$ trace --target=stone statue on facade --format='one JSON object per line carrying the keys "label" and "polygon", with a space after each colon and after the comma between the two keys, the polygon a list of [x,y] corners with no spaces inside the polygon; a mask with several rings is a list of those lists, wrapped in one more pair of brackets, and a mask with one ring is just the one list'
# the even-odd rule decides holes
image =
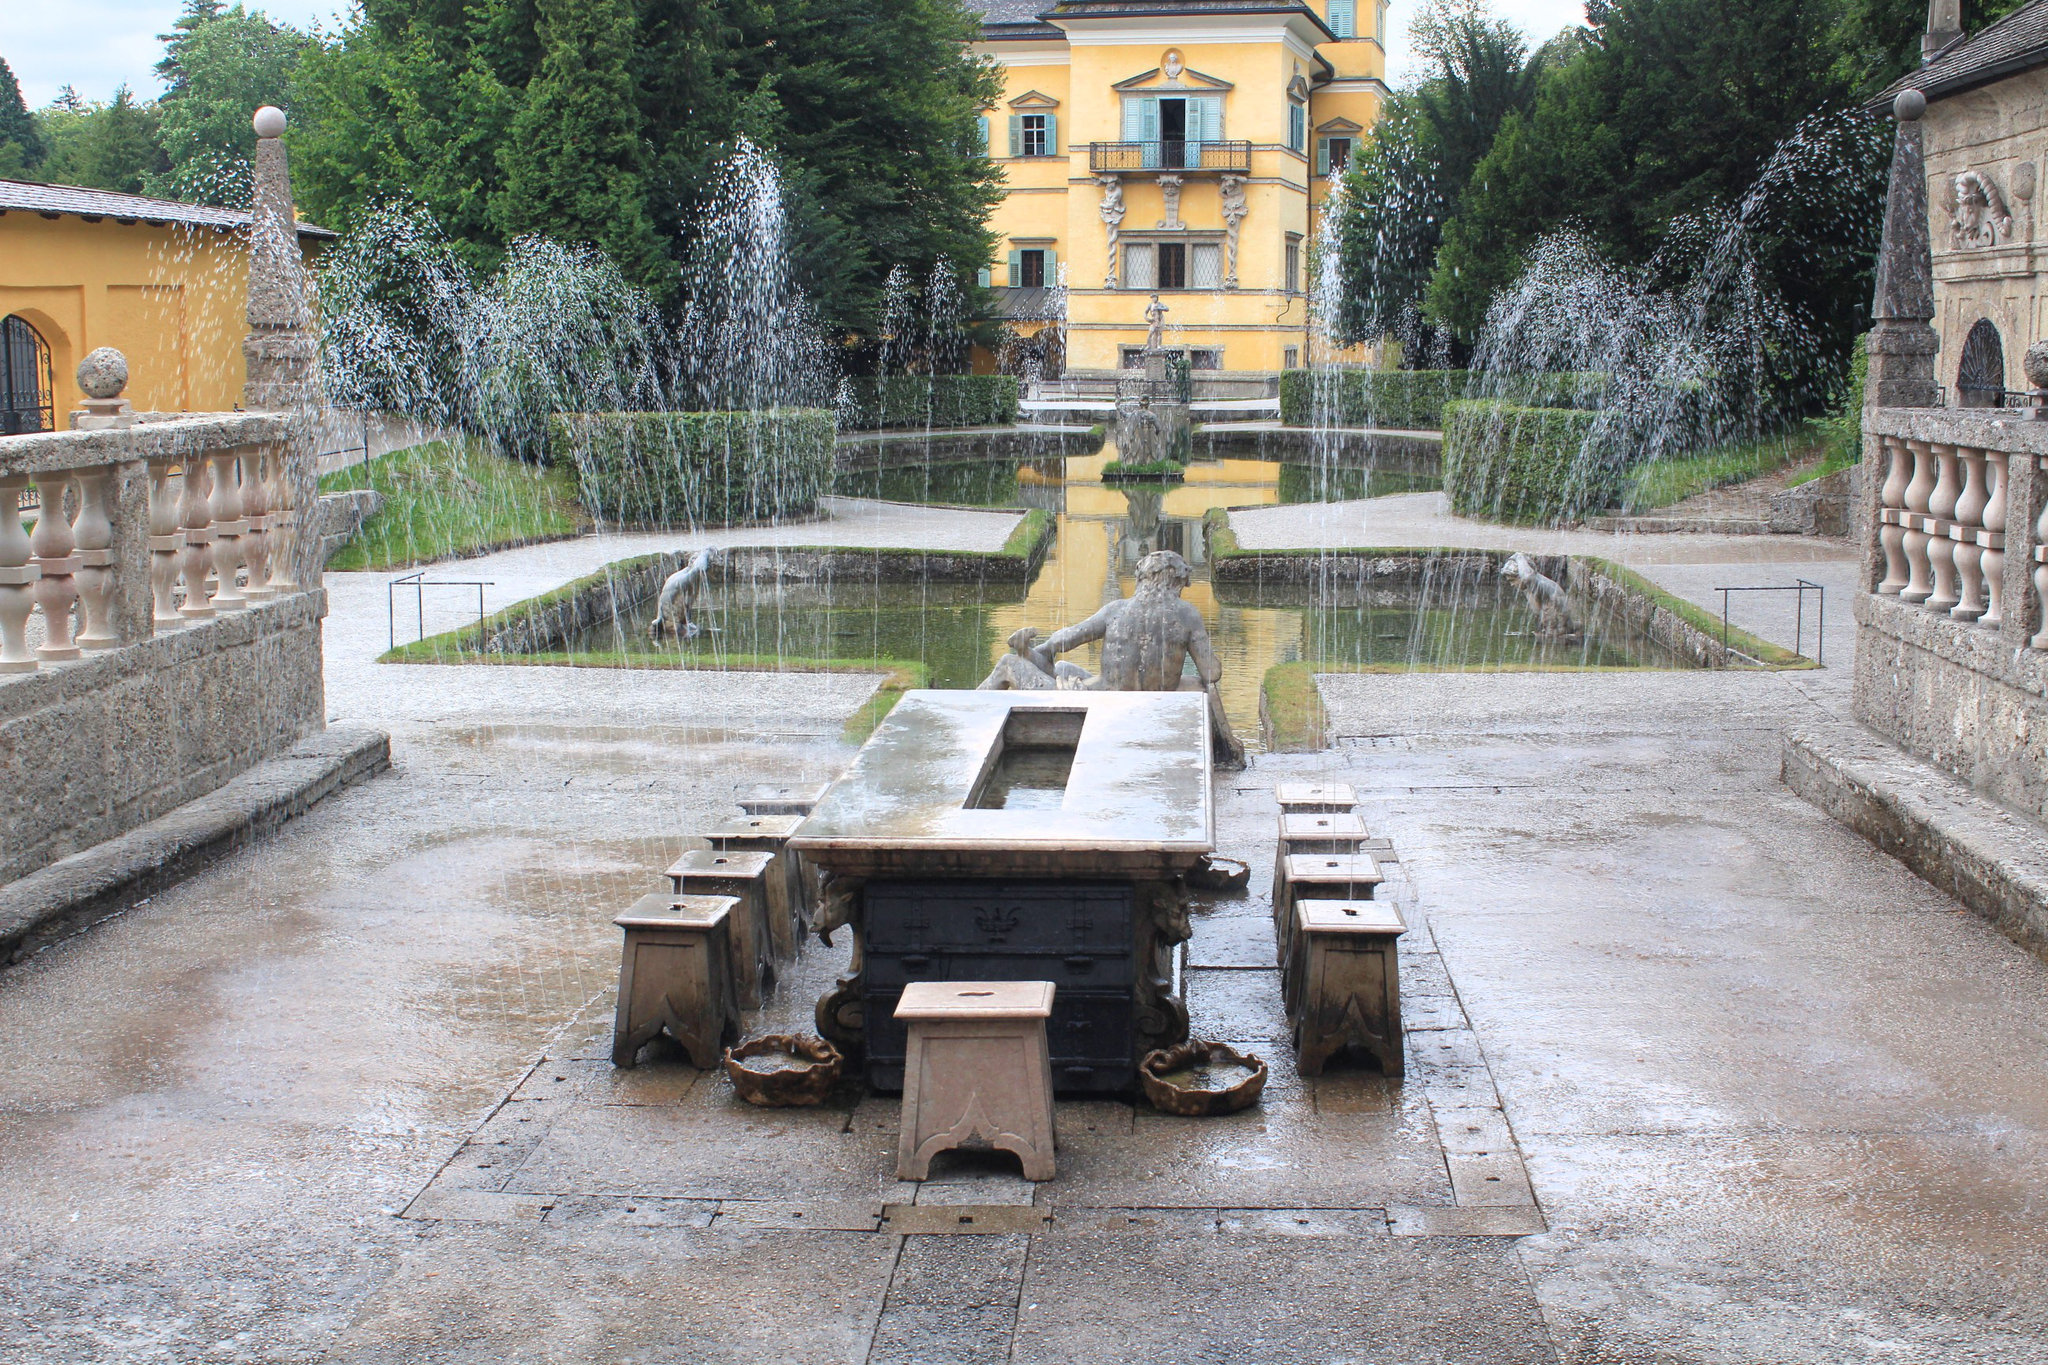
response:
{"label": "stone statue on facade", "polygon": [[[1243,767],[1244,751],[1229,725],[1219,692],[1221,670],[1199,611],[1180,597],[1193,576],[1188,563],[1174,551],[1155,551],[1138,561],[1134,596],[1107,604],[1088,619],[1058,631],[1040,642],[1035,627],[1022,627],[1008,638],[1009,650],[979,687],[986,690],[1095,690],[1180,691],[1188,660],[1193,662],[1200,688],[1207,694],[1216,761],[1219,767]],[[1102,670],[1097,676],[1057,656],[1098,640],[1102,645]]]}
{"label": "stone statue on facade", "polygon": [[1114,175],[1101,175],[1096,178],[1103,192],[1098,211],[1105,227],[1107,267],[1104,288],[1115,289],[1119,283],[1119,249],[1120,225],[1125,213],[1125,208],[1121,178]]}
{"label": "stone statue on facade", "polygon": [[1238,288],[1238,268],[1240,225],[1249,212],[1243,179],[1234,175],[1224,175],[1220,183],[1220,206],[1225,228],[1224,254],[1225,258],[1224,287],[1230,289]]}

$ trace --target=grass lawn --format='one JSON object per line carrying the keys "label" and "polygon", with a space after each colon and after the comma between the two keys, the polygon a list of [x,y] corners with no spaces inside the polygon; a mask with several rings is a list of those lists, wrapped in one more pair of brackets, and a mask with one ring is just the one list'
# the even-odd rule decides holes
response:
{"label": "grass lawn", "polygon": [[539,468],[497,456],[476,442],[433,441],[324,475],[319,482],[322,493],[371,488],[384,495],[384,507],[326,566],[334,571],[395,569],[580,533],[589,522],[578,503],[574,471],[560,467]]}
{"label": "grass lawn", "polygon": [[1651,462],[1638,469],[1623,492],[1620,505],[1631,514],[1669,506],[1696,494],[1754,478],[1817,456],[1828,448],[1832,435],[1825,422],[1810,421],[1783,433],[1753,441],[1719,447],[1688,456]]}

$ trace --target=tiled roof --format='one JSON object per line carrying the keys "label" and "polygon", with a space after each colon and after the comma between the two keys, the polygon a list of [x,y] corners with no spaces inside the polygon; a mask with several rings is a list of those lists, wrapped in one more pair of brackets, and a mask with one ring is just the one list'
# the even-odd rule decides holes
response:
{"label": "tiled roof", "polygon": [[1059,300],[1054,289],[1047,288],[1008,287],[997,290],[999,316],[1020,321],[1053,320],[1060,315]]}
{"label": "tiled roof", "polygon": [[2048,63],[2048,0],[2036,0],[1943,52],[1933,61],[1900,78],[1872,101],[1872,107],[1887,108],[1898,93],[1908,88],[1918,89],[1931,101],[1974,88],[2022,70]]}
{"label": "tiled roof", "polygon": [[1327,27],[1314,11],[1297,0],[968,0],[969,8],[982,16],[985,37],[1062,36],[1064,31],[1045,21],[1051,17],[1082,17],[1141,14],[1184,16],[1214,13],[1297,13],[1308,16],[1327,32]]}
{"label": "tiled roof", "polygon": [[968,0],[968,7],[982,16],[985,35],[993,37],[1064,36],[1062,31],[1037,17],[1052,5],[1056,0]]}
{"label": "tiled roof", "polygon": [[[222,228],[246,228],[252,219],[249,212],[78,187],[0,179],[0,211],[25,211],[48,215],[67,214],[153,223],[174,223]],[[301,221],[297,230],[302,237],[335,238],[336,232]]]}

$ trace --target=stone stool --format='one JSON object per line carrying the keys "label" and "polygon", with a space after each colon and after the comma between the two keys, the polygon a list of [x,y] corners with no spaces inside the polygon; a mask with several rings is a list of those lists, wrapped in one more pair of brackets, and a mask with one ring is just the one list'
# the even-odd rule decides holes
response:
{"label": "stone stool", "polygon": [[1288,812],[1351,812],[1356,804],[1355,793],[1350,785],[1341,783],[1283,782],[1276,784],[1275,797],[1282,810]]}
{"label": "stone stool", "polygon": [[1054,983],[1039,981],[969,982],[915,982],[904,988],[894,1016],[908,1025],[897,1178],[925,1180],[934,1154],[978,1142],[1019,1156],[1026,1180],[1051,1180],[1055,1172],[1051,1069],[1045,1029],[1055,995]]}
{"label": "stone stool", "polygon": [[830,783],[816,784],[764,785],[751,788],[737,803],[748,816],[774,815],[810,815],[829,789]]}
{"label": "stone stool", "polygon": [[732,896],[647,894],[613,921],[625,932],[617,1002],[612,1059],[615,1067],[633,1067],[640,1048],[665,1030],[687,1051],[693,1065],[704,1070],[718,1065],[725,1041],[739,1035],[739,1013],[731,976],[728,922],[741,903]]}
{"label": "stone stool", "polygon": [[1397,908],[1390,902],[1369,900],[1304,899],[1297,902],[1295,987],[1290,1002],[1299,1072],[1306,1077],[1320,1075],[1330,1057],[1347,1046],[1371,1052],[1387,1076],[1401,1076],[1405,1070],[1396,942],[1406,929]]}
{"label": "stone stool", "polygon": [[1371,900],[1384,877],[1374,856],[1364,853],[1292,853],[1279,857],[1280,878],[1274,889],[1276,954],[1283,971],[1283,991],[1292,993],[1293,944],[1297,903],[1306,899]]}
{"label": "stone stool", "polygon": [[741,903],[730,918],[728,938],[735,991],[743,1009],[760,1009],[764,998],[764,985],[775,978],[767,904],[767,883],[773,855],[759,852],[724,853],[713,850],[692,850],[682,855],[667,871],[675,892],[736,897]]}
{"label": "stone stool", "polygon": [[1280,816],[1273,886],[1275,891],[1273,906],[1277,939],[1284,937],[1277,929],[1286,910],[1284,899],[1279,893],[1286,880],[1283,860],[1293,854],[1358,853],[1367,835],[1363,820],[1352,812],[1303,812],[1283,811]]}
{"label": "stone stool", "polygon": [[737,821],[709,832],[705,837],[714,852],[766,852],[774,858],[765,883],[771,946],[778,960],[787,960],[795,955],[799,940],[811,920],[798,856],[786,848],[787,839],[805,818],[797,815],[761,815]]}

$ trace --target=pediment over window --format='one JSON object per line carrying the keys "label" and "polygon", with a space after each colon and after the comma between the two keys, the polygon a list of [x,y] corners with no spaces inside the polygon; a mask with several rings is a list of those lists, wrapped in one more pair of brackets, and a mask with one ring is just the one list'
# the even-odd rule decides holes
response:
{"label": "pediment over window", "polygon": [[1057,108],[1060,103],[1057,99],[1032,89],[1017,97],[1009,102],[1009,107],[1019,110],[1047,110]]}
{"label": "pediment over window", "polygon": [[1338,117],[1329,120],[1317,126],[1316,131],[1323,134],[1356,134],[1364,131],[1363,126],[1346,118]]}
{"label": "pediment over window", "polygon": [[1111,88],[1121,92],[1153,91],[1227,91],[1234,88],[1233,83],[1186,68],[1181,69],[1177,78],[1167,76],[1163,68],[1155,68],[1117,83]]}
{"label": "pediment over window", "polygon": [[1310,93],[1310,86],[1306,77],[1297,73],[1288,84],[1288,92],[1291,97],[1301,100],[1308,100]]}

